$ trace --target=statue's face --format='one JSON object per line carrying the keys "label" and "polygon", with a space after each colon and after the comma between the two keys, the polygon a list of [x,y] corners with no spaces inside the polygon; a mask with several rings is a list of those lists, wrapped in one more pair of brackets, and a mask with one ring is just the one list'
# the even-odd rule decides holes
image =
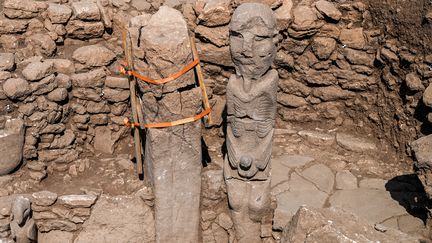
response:
{"label": "statue's face", "polygon": [[238,74],[251,79],[257,79],[266,73],[274,59],[276,52],[274,30],[268,28],[260,17],[255,17],[250,19],[246,22],[240,25],[231,26],[230,33],[230,47],[232,58],[237,70]]}

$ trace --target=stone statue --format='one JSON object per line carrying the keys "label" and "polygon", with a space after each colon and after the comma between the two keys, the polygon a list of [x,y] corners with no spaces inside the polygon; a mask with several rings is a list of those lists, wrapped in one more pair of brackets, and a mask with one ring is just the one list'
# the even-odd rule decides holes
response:
{"label": "stone statue", "polygon": [[34,221],[31,217],[32,215],[31,213],[30,200],[19,195],[13,202],[12,206],[11,215],[11,221],[10,225],[12,237],[16,243],[27,243],[36,242],[37,238],[37,229]]}
{"label": "stone statue", "polygon": [[232,216],[235,225],[236,237],[239,243],[246,242],[261,242],[263,237],[271,237],[271,229],[266,231],[263,226],[271,226],[272,214],[270,188],[270,162],[276,110],[276,96],[278,84],[278,72],[270,68],[276,54],[277,33],[276,28],[276,21],[271,9],[267,5],[256,3],[244,3],[235,10],[230,23],[230,48],[233,61],[235,66],[236,74],[231,76],[227,86],[227,119],[228,123],[226,135],[227,151],[224,168],[224,175],[228,191],[228,198]]}

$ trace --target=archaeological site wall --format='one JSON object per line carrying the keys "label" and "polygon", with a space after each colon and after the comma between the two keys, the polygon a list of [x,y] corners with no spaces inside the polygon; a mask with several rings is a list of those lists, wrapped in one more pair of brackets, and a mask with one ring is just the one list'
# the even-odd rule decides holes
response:
{"label": "archaeological site wall", "polygon": [[[25,129],[23,151],[24,165],[29,171],[28,176],[35,181],[40,181],[52,174],[61,173],[78,174],[86,169],[88,161],[79,158],[101,153],[112,154],[131,143],[130,128],[124,126],[124,117],[131,117],[128,79],[118,72],[124,56],[122,34],[127,25],[143,23],[164,4],[182,12],[196,41],[212,110],[212,124],[205,123],[204,134],[223,136],[226,114],[226,86],[230,75],[235,72],[230,56],[228,23],[235,8],[245,0],[158,0],[154,1],[130,0],[45,0],[0,0],[0,129],[4,129],[7,119],[22,118]],[[317,127],[326,130],[350,131],[375,141],[383,151],[395,150],[403,157],[409,153],[408,143],[431,132],[432,82],[432,55],[426,55],[425,50],[388,34],[382,26],[377,24],[367,5],[361,1],[261,0],[272,8],[276,17],[279,34],[278,50],[274,67],[280,75],[276,127],[287,128],[294,126]],[[226,189],[223,184],[221,169],[203,171],[201,224],[203,229],[226,237],[233,229],[232,222],[222,204],[226,205]],[[57,195],[64,198],[55,204],[36,201],[35,218],[43,230],[61,229],[74,232],[88,219],[89,209],[96,199],[90,196],[90,205],[73,207],[67,203],[68,195]],[[49,224],[53,208],[63,209],[65,225]],[[140,56],[142,48],[135,46],[133,55]],[[8,189],[0,188],[0,193],[8,194]],[[8,217],[10,212],[5,212],[3,216]],[[212,150],[212,144],[206,145]]]}

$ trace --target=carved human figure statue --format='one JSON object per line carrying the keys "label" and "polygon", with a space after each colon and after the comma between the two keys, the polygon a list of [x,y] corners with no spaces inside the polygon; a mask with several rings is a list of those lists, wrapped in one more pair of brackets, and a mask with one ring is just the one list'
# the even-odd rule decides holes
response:
{"label": "carved human figure statue", "polygon": [[276,54],[277,33],[276,28],[276,21],[272,11],[267,5],[256,3],[244,3],[235,10],[230,23],[230,48],[233,62],[237,73],[231,76],[227,86],[227,119],[228,123],[226,137],[228,155],[225,158],[224,175],[228,191],[228,198],[232,217],[235,224],[236,237],[238,242],[261,242],[266,235],[263,225],[271,224],[270,167],[270,162],[276,110],[276,95],[278,83],[278,72],[270,68]]}

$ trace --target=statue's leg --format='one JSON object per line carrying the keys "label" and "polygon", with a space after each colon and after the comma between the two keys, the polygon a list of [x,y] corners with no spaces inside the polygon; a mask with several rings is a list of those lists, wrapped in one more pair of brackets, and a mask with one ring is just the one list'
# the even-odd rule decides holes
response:
{"label": "statue's leg", "polygon": [[260,235],[261,229],[261,223],[259,220],[258,222],[251,219],[249,204],[251,193],[252,186],[250,182],[240,180],[236,179],[228,179],[226,181],[228,193],[228,198],[232,217],[235,227],[236,234],[236,238],[238,243],[261,243],[261,239]]}

